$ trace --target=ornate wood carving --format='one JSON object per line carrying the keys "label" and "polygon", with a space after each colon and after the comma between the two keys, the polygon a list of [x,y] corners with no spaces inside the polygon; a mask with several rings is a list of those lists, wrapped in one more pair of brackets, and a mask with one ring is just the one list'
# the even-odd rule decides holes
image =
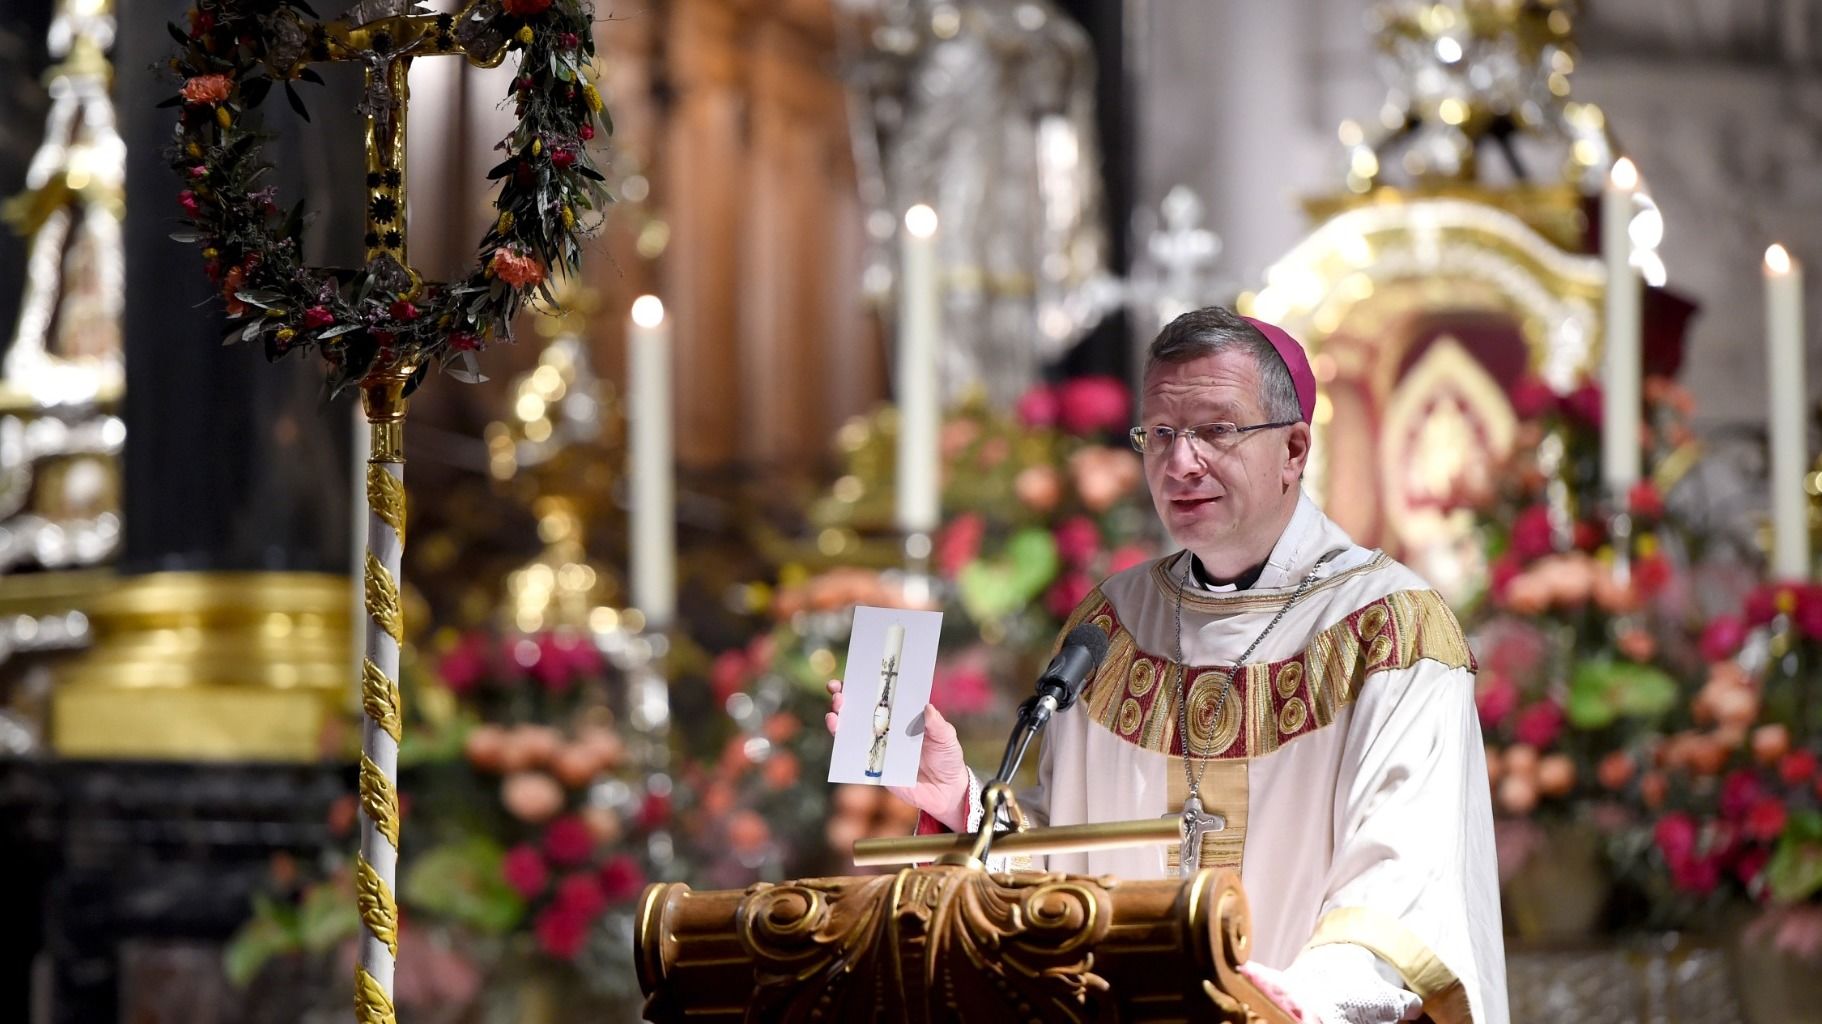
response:
{"label": "ornate wood carving", "polygon": [[950,1019],[1083,1022],[1178,1021],[1289,1024],[1236,970],[1249,952],[1249,915],[1237,875],[1210,869],[1190,880],[1133,882],[1056,873],[989,874],[956,867],[932,866],[872,877],[807,879],[734,891],[695,893],[683,884],[654,884],[643,894],[636,955],[649,1021],[834,1021],[921,1022]]}

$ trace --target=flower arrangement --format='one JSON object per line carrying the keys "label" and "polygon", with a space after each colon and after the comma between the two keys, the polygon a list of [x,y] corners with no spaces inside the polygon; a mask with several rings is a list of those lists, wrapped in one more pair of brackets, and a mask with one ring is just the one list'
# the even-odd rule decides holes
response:
{"label": "flower arrangement", "polygon": [[[586,147],[598,130],[612,130],[592,77],[592,8],[583,0],[482,0],[461,13],[363,19],[351,11],[348,24],[319,22],[303,0],[202,0],[189,11],[187,28],[168,26],[181,51],[168,62],[183,84],[163,105],[179,107],[179,122],[168,160],[184,185],[176,198],[189,228],[173,237],[201,245],[205,269],[236,322],[230,340],[262,343],[269,358],[314,347],[328,365],[332,389],[359,382],[373,371],[460,365],[453,374],[474,378],[474,350],[511,337],[511,319],[535,294],[556,305],[543,281],[554,271],[574,272],[580,257],[581,213],[611,201]],[[508,95],[519,121],[497,147],[507,155],[488,175],[499,182],[496,219],[479,244],[475,266],[462,280],[443,285],[424,283],[402,262],[404,214],[403,140],[396,137],[388,80],[410,55],[461,52],[483,62],[518,50],[520,68]],[[302,264],[303,202],[281,211],[273,188],[260,183],[271,166],[260,159],[263,135],[246,120],[278,84],[297,115],[308,118],[296,82],[322,83],[310,61],[362,59],[371,65],[363,108],[379,148],[370,158],[363,204],[368,212],[367,265],[350,275],[314,270]]]}

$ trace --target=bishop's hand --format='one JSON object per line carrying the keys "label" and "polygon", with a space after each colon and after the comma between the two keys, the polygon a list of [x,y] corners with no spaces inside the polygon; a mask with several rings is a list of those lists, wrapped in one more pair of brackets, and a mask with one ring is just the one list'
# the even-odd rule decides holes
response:
{"label": "bishop's hand", "polygon": [[[927,813],[953,831],[965,831],[968,825],[971,779],[955,729],[933,705],[926,705],[924,712],[924,735],[916,783],[911,787],[886,787],[897,797]],[[830,680],[827,685],[831,698],[831,711],[825,714],[825,723],[831,735],[835,733],[844,699],[841,680]]]}

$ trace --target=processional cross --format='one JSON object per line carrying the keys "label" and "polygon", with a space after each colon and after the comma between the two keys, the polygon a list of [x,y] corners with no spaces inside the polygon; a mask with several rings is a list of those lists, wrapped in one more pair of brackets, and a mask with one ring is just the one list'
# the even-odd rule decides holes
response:
{"label": "processional cross", "polygon": [[[396,883],[400,824],[396,761],[403,727],[397,679],[403,624],[398,584],[404,540],[403,433],[407,389],[419,365],[379,360],[359,383],[372,444],[366,481],[369,516],[364,568],[366,623],[362,679],[363,739],[359,779],[362,833],[356,869],[357,900],[364,929],[356,975],[356,1013],[359,1024],[391,1024],[395,1019],[392,996],[397,947]],[[423,281],[406,261],[406,135],[409,66],[415,56],[460,55],[479,67],[497,66],[505,57],[508,39],[489,24],[500,8],[491,0],[470,3],[458,15],[412,13],[412,0],[359,0],[338,20],[306,29],[296,20],[277,21],[268,53],[273,78],[290,82],[311,62],[355,62],[364,72],[366,258],[379,282],[404,296],[417,292]]]}

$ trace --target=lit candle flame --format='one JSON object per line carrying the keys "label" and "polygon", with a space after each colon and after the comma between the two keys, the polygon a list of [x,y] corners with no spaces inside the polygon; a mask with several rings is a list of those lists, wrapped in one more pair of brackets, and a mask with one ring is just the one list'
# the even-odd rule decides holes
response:
{"label": "lit candle flame", "polygon": [[1639,176],[1635,165],[1628,157],[1621,157],[1614,164],[1610,173],[1610,181],[1617,188],[1628,191],[1636,188],[1639,181]]}
{"label": "lit candle flame", "polygon": [[1773,243],[1766,251],[1764,258],[1764,264],[1768,273],[1782,277],[1791,271],[1793,261],[1788,251],[1781,244]]}
{"label": "lit candle flame", "polygon": [[634,323],[643,328],[655,328],[663,322],[665,311],[662,301],[656,296],[647,294],[639,297],[632,305],[631,314]]}
{"label": "lit candle flame", "polygon": [[924,204],[918,204],[911,207],[905,215],[905,224],[908,231],[917,238],[930,238],[936,233],[939,218],[933,208]]}

